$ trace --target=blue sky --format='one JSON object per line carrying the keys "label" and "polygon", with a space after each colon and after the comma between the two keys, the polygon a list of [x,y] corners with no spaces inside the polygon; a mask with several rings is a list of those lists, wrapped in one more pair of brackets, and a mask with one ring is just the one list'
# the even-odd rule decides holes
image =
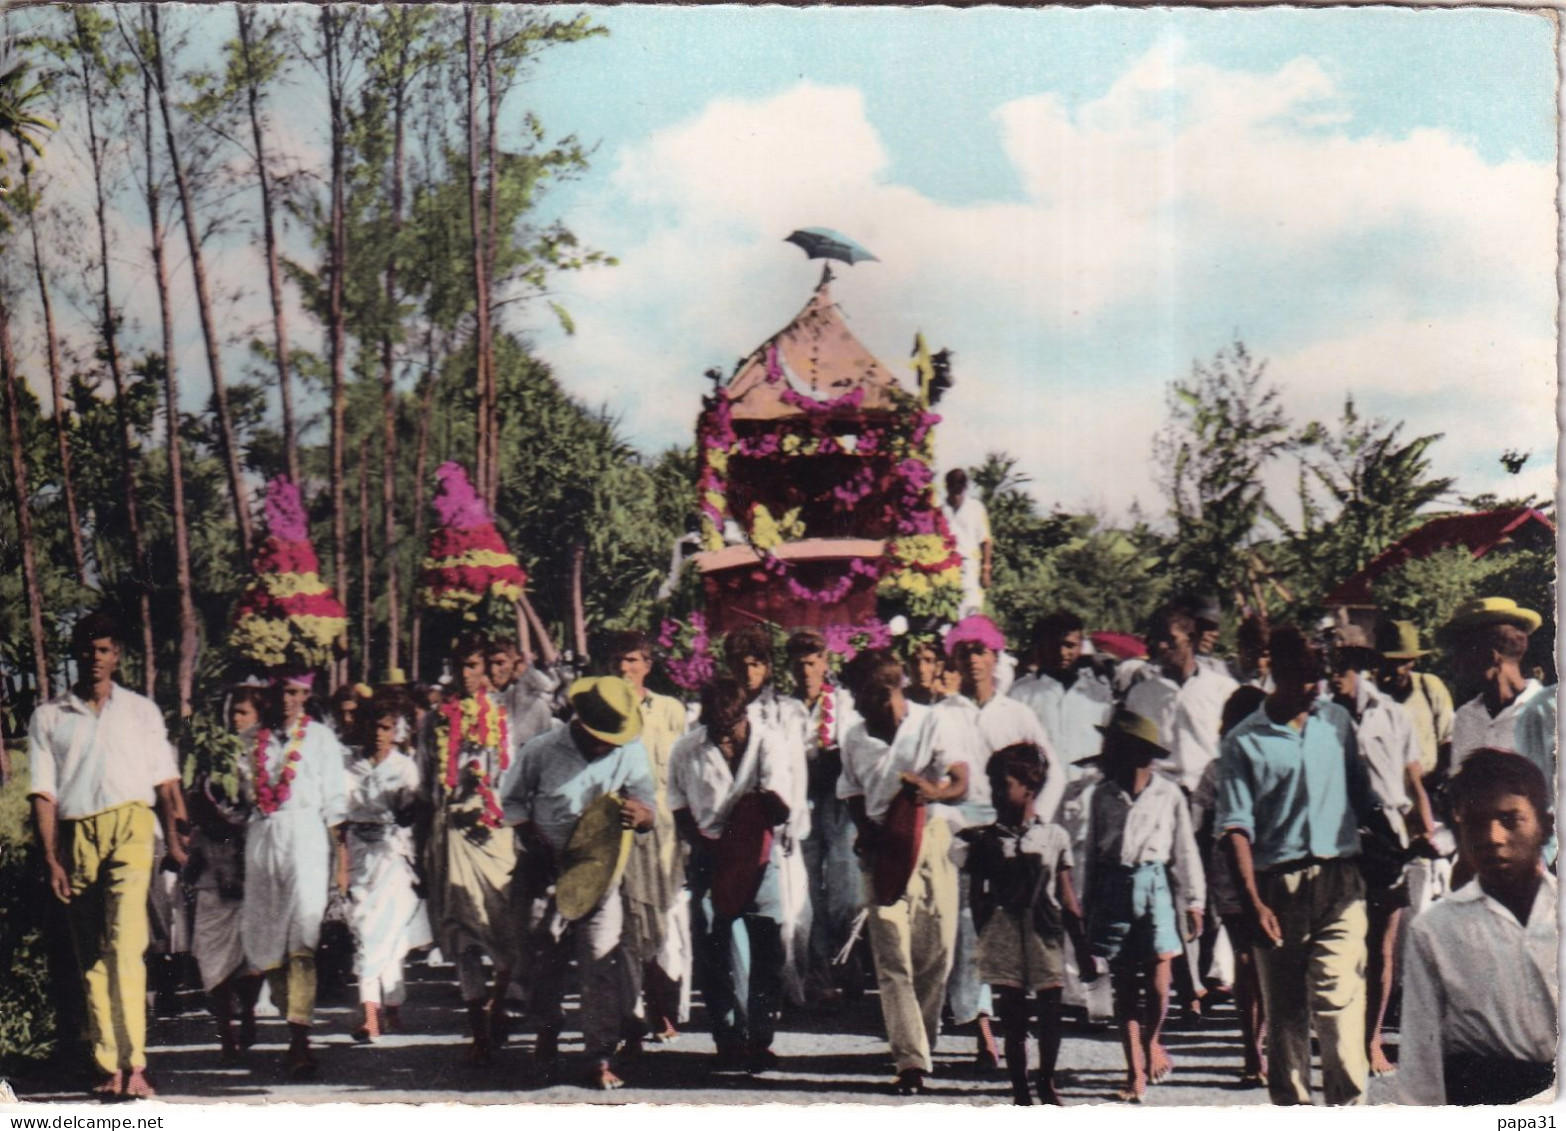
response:
{"label": "blue sky", "polygon": [[[571,227],[622,264],[560,285],[580,332],[571,340],[538,321],[536,340],[568,387],[615,408],[646,447],[685,440],[708,365],[729,366],[801,306],[820,268],[780,241],[793,227],[832,225],[867,244],[883,261],[842,271],[834,292],[866,342],[888,361],[904,356],[916,329],[956,351],[958,380],[940,442],[943,462],[971,464],[996,447],[1021,455],[1041,502],[1120,513],[1133,501],[1160,510],[1148,446],[1164,415],[1163,386],[1239,335],[1269,366],[1297,420],[1335,418],[1346,394],[1416,433],[1446,432],[1434,456],[1468,490],[1553,492],[1555,71],[1552,24],[1536,14],[1470,10],[1125,10],[590,8],[611,35],[552,56],[528,88],[528,102],[551,129],[597,143],[593,171],[549,201]],[[1495,457],[1507,446],[1536,452],[1522,483],[1503,477]],[[1501,408],[1475,415],[1480,390],[1514,389]]]}
{"label": "blue sky", "polygon": [[[942,463],[972,465],[993,449],[1018,455],[1041,503],[1123,514],[1132,503],[1160,512],[1150,441],[1165,417],[1165,386],[1239,335],[1268,365],[1296,422],[1335,418],[1346,395],[1416,434],[1446,433],[1432,451],[1439,474],[1457,476],[1464,491],[1553,494],[1555,374],[1555,29],[1542,14],[1499,10],[759,8],[587,8],[611,34],[550,52],[510,102],[502,138],[531,110],[554,137],[573,133],[594,149],[589,171],[545,196],[542,210],[621,262],[557,281],[579,332],[567,337],[541,304],[507,308],[571,393],[616,411],[628,435],[647,451],[689,441],[708,366],[727,368],[796,313],[821,270],[782,238],[796,227],[834,226],[869,246],[882,261],[841,270],[833,291],[860,337],[887,363],[905,358],[916,330],[955,352],[957,380],[938,439]],[[268,308],[249,232],[214,244],[214,291],[229,296],[230,377],[249,369],[240,328],[265,326]],[[319,167],[327,126],[316,78],[301,66],[274,114],[275,148]],[[205,368],[181,244],[175,245],[176,311],[190,407],[204,397]],[[184,64],[216,63],[218,46],[234,33],[231,7],[182,10],[194,33]],[[122,263],[142,271],[145,218],[135,200],[124,203]],[[132,325],[156,328],[150,292],[123,275]],[[1535,453],[1521,479],[1504,477],[1496,458],[1507,447]],[[49,170],[70,186],[71,120]],[[314,349],[318,335],[295,305],[295,340]]]}

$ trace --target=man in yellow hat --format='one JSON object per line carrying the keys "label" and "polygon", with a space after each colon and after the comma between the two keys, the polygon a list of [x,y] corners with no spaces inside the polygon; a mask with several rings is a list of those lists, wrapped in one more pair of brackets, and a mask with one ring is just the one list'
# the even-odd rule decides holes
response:
{"label": "man in yellow hat", "polygon": [[566,965],[574,953],[582,984],[581,1014],[585,1048],[591,1066],[586,1083],[597,1089],[612,1090],[624,1084],[612,1070],[611,1057],[620,1039],[623,1012],[621,936],[625,913],[617,879],[612,880],[590,910],[568,922],[561,913],[554,884],[560,874],[563,852],[586,811],[607,794],[619,798],[621,824],[642,833],[655,825],[657,795],[649,757],[639,738],[642,728],[639,698],[631,684],[616,675],[578,679],[567,692],[574,716],[569,724],[533,738],[519,751],[517,772],[504,791],[505,820],[516,826],[528,853],[529,889],[535,896],[530,926],[530,1006],[539,1026],[535,1056],[547,1075],[554,1071],[563,1021],[562,1003]]}
{"label": "man in yellow hat", "polygon": [[1540,627],[1543,617],[1507,598],[1491,597],[1469,600],[1457,609],[1445,629],[1453,646],[1460,687],[1478,689],[1477,693],[1457,710],[1453,719],[1452,770],[1458,769],[1469,754],[1484,747],[1519,751],[1537,763],[1550,783],[1555,779],[1553,741],[1549,749],[1523,750],[1519,748],[1519,721],[1546,691],[1539,681],[1524,676],[1522,666],[1530,635]]}

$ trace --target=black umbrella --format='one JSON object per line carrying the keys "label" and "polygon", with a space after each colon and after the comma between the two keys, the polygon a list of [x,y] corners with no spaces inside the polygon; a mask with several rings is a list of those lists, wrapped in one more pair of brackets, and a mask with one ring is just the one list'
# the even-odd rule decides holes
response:
{"label": "black umbrella", "polygon": [[794,243],[806,252],[808,258],[835,259],[851,265],[863,261],[879,261],[877,257],[859,244],[838,232],[829,228],[814,227],[793,231],[784,241]]}

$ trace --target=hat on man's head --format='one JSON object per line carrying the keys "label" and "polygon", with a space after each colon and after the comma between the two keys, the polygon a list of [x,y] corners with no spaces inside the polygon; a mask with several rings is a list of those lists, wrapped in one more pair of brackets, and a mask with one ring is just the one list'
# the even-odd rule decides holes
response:
{"label": "hat on man's head", "polygon": [[[1156,759],[1171,757],[1171,753],[1162,743],[1158,726],[1154,721],[1135,712],[1122,708],[1116,711],[1106,725],[1098,725],[1094,728],[1108,739],[1141,744]],[[1098,761],[1102,753],[1074,760],[1074,765],[1083,765]]]}
{"label": "hat on man's head", "polygon": [[1338,653],[1360,651],[1370,653],[1376,652],[1367,633],[1360,626],[1349,624],[1334,628],[1330,637],[1330,643],[1333,650]]}
{"label": "hat on man's head", "polygon": [[992,651],[999,653],[1005,650],[1006,642],[1003,634],[991,619],[986,616],[976,614],[962,619],[946,634],[944,643],[948,656],[954,656],[959,645],[971,641],[982,645]]}
{"label": "hat on man's head", "polygon": [[1222,624],[1222,611],[1218,598],[1211,594],[1201,594],[1188,597],[1180,603],[1180,607],[1196,620],[1218,625]]}
{"label": "hat on man's head", "polygon": [[1445,633],[1458,633],[1495,624],[1511,624],[1530,634],[1539,628],[1543,619],[1539,613],[1519,606],[1510,598],[1496,597],[1473,598],[1458,607],[1444,628]]}
{"label": "hat on man's head", "polygon": [[1414,622],[1405,620],[1391,621],[1383,620],[1378,624],[1375,637],[1375,648],[1384,659],[1402,661],[1418,659],[1431,653],[1419,647],[1419,631]]}
{"label": "hat on man's head", "polygon": [[273,685],[280,687],[298,687],[307,690],[313,690],[316,677],[314,671],[293,671],[279,673],[273,677]]}
{"label": "hat on man's head", "polygon": [[575,713],[575,719],[594,737],[615,746],[622,746],[638,737],[643,727],[635,690],[630,683],[616,676],[578,678],[569,688],[568,697]]}

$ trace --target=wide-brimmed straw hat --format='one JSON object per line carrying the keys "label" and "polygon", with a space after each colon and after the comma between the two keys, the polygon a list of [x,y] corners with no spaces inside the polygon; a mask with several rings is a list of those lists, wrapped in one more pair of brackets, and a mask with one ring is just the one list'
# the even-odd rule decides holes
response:
{"label": "wide-brimmed straw hat", "polygon": [[1542,616],[1533,610],[1521,607],[1513,599],[1501,597],[1485,597],[1472,599],[1462,604],[1452,615],[1445,627],[1446,633],[1458,633],[1495,624],[1511,624],[1530,634],[1538,629],[1542,623]]}
{"label": "wide-brimmed straw hat", "polygon": [[575,713],[575,718],[589,734],[614,746],[622,746],[638,737],[643,727],[635,690],[630,683],[616,676],[578,678],[569,689],[568,696]]}
{"label": "wide-brimmed straw hat", "polygon": [[1414,660],[1429,655],[1431,651],[1419,648],[1419,630],[1412,621],[1399,620],[1395,621],[1383,621],[1378,625],[1375,638],[1375,647],[1384,659],[1400,661]]}
{"label": "wide-brimmed straw hat", "polygon": [[[1162,743],[1158,726],[1154,721],[1135,712],[1122,708],[1117,710],[1106,725],[1094,726],[1105,738],[1140,744],[1148,750],[1155,759],[1171,758],[1171,752]],[[1075,760],[1074,765],[1083,765],[1099,761],[1103,752]]]}

